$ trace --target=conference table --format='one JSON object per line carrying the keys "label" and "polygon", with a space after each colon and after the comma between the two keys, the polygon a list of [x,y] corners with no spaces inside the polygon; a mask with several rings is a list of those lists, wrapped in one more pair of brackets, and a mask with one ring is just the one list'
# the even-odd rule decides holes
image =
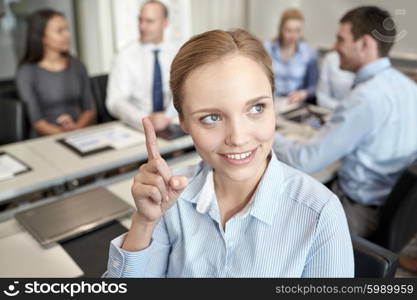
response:
{"label": "conference table", "polygon": [[[0,223],[0,247],[1,251],[0,260],[0,277],[78,277],[82,276],[91,277],[98,277],[103,273],[106,267],[108,248],[110,239],[128,230],[130,226],[130,216],[126,216],[115,221],[93,232],[64,243],[57,243],[47,248],[43,248],[29,232],[18,222],[13,218]],[[119,181],[105,187],[130,205],[134,206],[133,200],[130,194],[130,186],[132,182],[132,177]],[[196,152],[190,152],[179,157],[168,160],[168,164],[171,168],[175,168],[198,163],[201,159]]]}
{"label": "conference table", "polygon": [[[67,137],[118,126],[125,126],[119,120],[90,127],[75,131],[52,136],[41,137],[18,143],[11,144],[0,147],[0,152],[3,151],[12,155],[29,166],[31,170],[22,174],[17,175],[13,178],[0,181],[0,202],[8,200],[27,194],[56,186],[58,187],[84,177],[97,175],[113,169],[146,160],[147,156],[146,146],[144,142],[120,149],[111,149],[87,156],[81,156],[71,149],[60,142]],[[162,139],[158,139],[162,156],[163,155],[194,146],[191,137],[187,135],[177,139],[169,141]],[[143,132],[138,134],[143,136]]]}
{"label": "conference table", "polygon": [[[0,258],[0,277],[96,277],[101,275],[106,268],[108,249],[110,240],[128,230],[130,226],[130,216],[126,216],[79,237],[55,244],[47,248],[43,248],[27,230],[14,218],[0,222],[0,247],[2,254]],[[7,151],[30,166],[32,171],[21,174],[10,180],[0,181],[0,201],[50,186],[61,185],[69,181],[85,176],[89,176],[131,163],[143,161],[147,158],[146,147],[144,143],[121,149],[117,149],[96,153],[90,156],[82,157],[58,141],[71,134],[67,133],[57,136],[40,138],[20,143],[0,147],[0,151]],[[92,189],[102,185],[109,191],[133,207],[134,203],[130,193],[132,179],[136,171],[132,171],[109,180],[93,184],[71,191],[72,194]],[[277,124],[282,134],[302,140],[308,138],[315,130],[278,117]],[[165,154],[187,148],[192,147],[193,143],[190,135],[169,141],[159,139],[161,154]],[[168,165],[172,168],[195,164],[201,160],[198,154],[193,151],[167,160]],[[332,178],[340,163],[336,162],[319,172],[311,175],[321,182],[327,182]],[[121,125],[121,122],[112,122],[84,129],[85,132],[110,126]],[[61,199],[69,193],[64,193],[57,200]]]}

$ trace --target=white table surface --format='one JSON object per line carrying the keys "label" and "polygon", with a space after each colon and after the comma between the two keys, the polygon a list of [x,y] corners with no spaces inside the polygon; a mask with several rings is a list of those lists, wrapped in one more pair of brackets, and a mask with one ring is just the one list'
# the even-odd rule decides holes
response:
{"label": "white table surface", "polygon": [[[86,128],[76,131],[52,136],[42,137],[0,147],[0,150],[11,154],[32,168],[31,171],[17,175],[13,178],[0,181],[0,202],[29,193],[34,192],[57,185],[61,185],[71,180],[82,177],[92,175],[128,164],[138,162],[147,158],[146,145],[143,143],[122,149],[106,151],[83,157],[56,141],[70,135],[121,124],[121,122],[116,121]],[[164,154],[187,148],[194,145],[190,136],[186,136],[170,141],[158,139],[160,147],[161,154]]]}
{"label": "white table surface", "polygon": [[64,177],[58,168],[41,157],[35,154],[32,150],[27,147],[26,143],[22,142],[23,143],[16,143],[10,144],[0,147],[0,150],[12,155],[30,167],[32,167],[30,171],[16,175],[12,178],[6,179],[0,181],[0,202],[12,198],[28,193],[40,190],[52,186],[64,183],[65,178]]}
{"label": "white table surface", "polygon": [[[49,248],[43,248],[38,243],[15,219],[11,219],[0,223],[0,277],[77,277],[82,276],[83,272],[76,263],[65,251],[58,243]],[[130,188],[133,179],[129,178],[120,182],[109,185],[107,188],[122,199],[134,206],[134,203],[130,193]],[[201,159],[195,152],[191,152],[168,161],[168,164],[173,168],[185,165],[196,164]],[[119,219],[120,223],[128,229],[130,226],[130,217],[126,217]]]}

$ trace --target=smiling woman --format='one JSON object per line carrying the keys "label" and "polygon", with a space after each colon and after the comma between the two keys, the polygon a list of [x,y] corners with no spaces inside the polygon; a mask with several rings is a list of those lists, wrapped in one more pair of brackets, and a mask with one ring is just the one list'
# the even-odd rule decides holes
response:
{"label": "smiling woman", "polygon": [[271,150],[274,135],[275,119],[273,100],[273,79],[270,59],[259,41],[245,31],[226,31],[214,30],[196,36],[182,46],[171,67],[171,87],[182,128],[192,136],[196,148],[203,160],[199,165],[171,172],[166,162],[161,158],[152,124],[147,118],[143,120],[147,140],[148,162],[142,166],[134,179],[132,193],[137,209],[128,233],[111,241],[107,277],[349,277],[353,276],[353,257],[350,237],[342,208],[336,196],[313,179],[279,162]]}

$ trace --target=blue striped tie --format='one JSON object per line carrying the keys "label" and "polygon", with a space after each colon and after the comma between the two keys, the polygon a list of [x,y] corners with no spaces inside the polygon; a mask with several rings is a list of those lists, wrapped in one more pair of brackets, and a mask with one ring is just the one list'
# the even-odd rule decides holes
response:
{"label": "blue striped tie", "polygon": [[152,92],[153,108],[153,112],[163,111],[163,90],[162,79],[161,70],[158,57],[159,49],[155,49],[157,50],[153,50],[155,58],[154,61],[154,68],[153,87]]}

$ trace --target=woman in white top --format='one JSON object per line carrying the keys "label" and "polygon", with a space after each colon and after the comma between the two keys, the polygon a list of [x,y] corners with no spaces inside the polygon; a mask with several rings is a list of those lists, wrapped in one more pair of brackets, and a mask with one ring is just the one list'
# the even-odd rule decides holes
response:
{"label": "woman in white top", "polygon": [[137,210],[133,217],[129,232],[111,241],[107,273],[109,277],[353,277],[353,259],[352,246],[344,212],[336,196],[315,180],[279,162],[271,150],[275,131],[275,115],[273,101],[273,76],[270,59],[259,41],[245,31],[230,32],[217,30],[197,35],[183,45],[172,64],[170,84],[182,128],[192,136],[197,151],[203,160],[199,165],[172,173],[164,159],[160,155],[152,123],[146,117],[143,121],[148,149],[148,162],[141,166],[131,189]]}

